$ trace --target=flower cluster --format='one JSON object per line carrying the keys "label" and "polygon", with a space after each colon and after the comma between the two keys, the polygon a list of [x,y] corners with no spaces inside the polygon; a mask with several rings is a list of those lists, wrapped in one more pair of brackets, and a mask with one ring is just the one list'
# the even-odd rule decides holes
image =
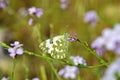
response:
{"label": "flower cluster", "polygon": [[113,51],[118,54],[120,54],[120,36],[119,38],[120,32],[120,24],[116,24],[113,29],[107,28],[103,30],[102,34],[103,35],[99,37],[94,41],[93,42],[91,45],[91,47],[95,49],[98,55],[99,54],[100,55],[104,53],[106,50]]}
{"label": "flower cluster", "polygon": [[79,73],[79,69],[77,67],[73,66],[67,66],[69,65],[66,66],[62,69],[60,70],[58,74],[61,76],[62,74],[63,76],[63,77],[67,79],[67,78],[71,78],[72,79],[76,78],[76,74]]}
{"label": "flower cluster", "polygon": [[61,76],[63,75],[63,77],[67,79],[68,78],[75,79],[77,74],[78,74],[80,70],[79,69],[77,66],[80,64],[81,65],[82,65],[86,66],[86,62],[82,57],[78,56],[71,56],[70,58],[75,66],[71,66],[67,65],[57,73]]}
{"label": "flower cluster", "polygon": [[21,44],[17,41],[16,40],[13,44],[9,44],[13,47],[11,48],[9,48],[8,51],[9,52],[11,57],[13,58],[17,55],[22,55],[23,53],[23,49],[20,47],[24,45],[22,44]]}
{"label": "flower cluster", "polygon": [[78,56],[72,56],[69,58],[73,61],[74,65],[78,66],[80,64],[86,66],[87,65],[86,62],[82,57]]}
{"label": "flower cluster", "polygon": [[[31,15],[36,16],[34,17],[40,18],[43,14],[43,9],[41,8],[32,7],[28,9],[28,14]],[[28,23],[30,24],[28,25],[32,25],[34,20],[32,19],[34,18],[30,18]]]}
{"label": "flower cluster", "polygon": [[120,58],[117,59],[117,60],[110,65],[106,71],[104,76],[103,76],[102,80],[120,80],[116,78],[120,77],[119,74],[120,76]]}
{"label": "flower cluster", "polygon": [[84,22],[87,23],[91,24],[90,25],[94,27],[98,21],[99,19],[99,18],[96,12],[94,11],[89,11],[85,14],[84,18]]}

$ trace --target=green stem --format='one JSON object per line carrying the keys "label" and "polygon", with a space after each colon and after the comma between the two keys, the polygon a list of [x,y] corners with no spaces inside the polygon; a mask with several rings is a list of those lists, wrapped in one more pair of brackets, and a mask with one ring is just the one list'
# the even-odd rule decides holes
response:
{"label": "green stem", "polygon": [[56,76],[58,80],[61,80],[61,78],[59,77],[57,72],[52,63],[53,62],[49,62],[50,66],[52,70]]}
{"label": "green stem", "polygon": [[29,75],[29,70],[26,66],[25,68],[25,79],[27,80]]}
{"label": "green stem", "polygon": [[100,62],[101,63],[105,65],[106,66],[108,66],[107,62],[105,62],[102,58],[97,55],[96,54],[95,50],[90,49],[87,43],[85,42],[78,41],[85,49],[96,57]]}
{"label": "green stem", "polygon": [[10,80],[14,80],[14,75],[16,62],[16,59],[14,57],[13,61],[11,74]]}
{"label": "green stem", "polygon": [[40,67],[40,68],[42,80],[47,80],[46,71],[45,73],[45,68],[42,64]]}
{"label": "green stem", "polygon": [[[80,68],[93,68],[104,66],[108,66],[109,64],[104,61],[101,57],[97,56],[95,51],[89,48],[88,44],[84,42],[79,41],[80,44],[88,51],[96,57],[98,58],[96,59],[99,59],[101,64],[96,66],[85,66],[87,67],[83,66],[83,67],[80,66]],[[55,59],[45,55],[42,55],[35,53],[25,50],[24,49],[24,53],[26,53],[26,54],[38,57],[45,59],[48,61],[52,61],[50,62],[54,61],[58,62],[62,64],[64,64],[75,65],[73,64],[72,64],[70,60],[68,58],[67,61],[59,60],[60,59]],[[11,47],[2,42],[0,42],[0,45],[4,47],[6,49],[10,48]],[[40,53],[43,54],[45,53]]]}

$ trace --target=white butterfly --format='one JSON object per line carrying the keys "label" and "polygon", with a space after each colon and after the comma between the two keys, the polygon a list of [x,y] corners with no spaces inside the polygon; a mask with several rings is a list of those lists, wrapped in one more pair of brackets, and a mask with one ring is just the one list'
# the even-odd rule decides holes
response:
{"label": "white butterfly", "polygon": [[66,33],[65,35],[61,35],[51,38],[53,39],[48,39],[40,44],[39,46],[45,54],[46,53],[47,53],[51,55],[51,57],[55,58],[56,59],[61,59],[66,58],[66,54],[68,50],[68,42],[67,38],[68,40],[68,36]]}

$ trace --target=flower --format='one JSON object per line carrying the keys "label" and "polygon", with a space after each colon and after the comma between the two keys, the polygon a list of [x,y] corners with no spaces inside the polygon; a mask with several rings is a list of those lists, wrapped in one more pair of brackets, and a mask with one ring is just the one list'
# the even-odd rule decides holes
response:
{"label": "flower", "polygon": [[[28,9],[28,14],[31,15],[35,16],[36,18],[40,18],[43,14],[43,9],[41,8],[32,7]],[[29,25],[32,25],[34,21],[33,18],[30,18],[28,22]]]}
{"label": "flower", "polygon": [[85,14],[84,19],[85,24],[86,23],[90,23],[89,24],[94,27],[99,19],[99,18],[96,12],[92,10],[93,11],[89,11]]}
{"label": "flower", "polygon": [[71,42],[79,41],[77,34],[74,32],[73,32],[71,37],[68,38],[68,41]]}
{"label": "flower", "polygon": [[0,0],[0,8],[4,9],[5,8],[8,6],[9,2],[8,0]]}
{"label": "flower", "polygon": [[102,79],[103,80],[118,80],[117,77],[118,74],[120,74],[120,58],[119,58],[115,60],[106,70],[105,74]]}
{"label": "flower", "polygon": [[38,8],[36,11],[36,17],[39,18],[43,15],[43,9],[42,8]]}
{"label": "flower", "polygon": [[91,45],[92,48],[96,50],[97,54],[102,55],[106,50],[110,51],[114,51],[116,54],[120,55],[120,36],[119,38],[120,32],[120,24],[115,24],[113,29],[107,28],[106,28],[102,31],[102,35],[97,38],[95,38],[97,39],[93,41]]}
{"label": "flower", "polygon": [[33,24],[34,20],[31,18],[30,17],[28,24],[31,25]]}
{"label": "flower", "polygon": [[37,13],[36,12],[36,8],[34,7],[32,7],[28,9],[28,13],[31,14]]}
{"label": "flower", "polygon": [[43,9],[41,8],[32,7],[28,9],[28,14],[33,15],[34,15],[38,18],[40,18],[43,14]]}
{"label": "flower", "polygon": [[61,8],[64,10],[68,7],[69,1],[67,0],[60,0],[61,4]]}
{"label": "flower", "polygon": [[105,40],[103,37],[99,37],[94,41],[92,42],[91,47],[97,51],[95,52],[99,55],[103,55],[101,54],[105,53],[104,45],[106,41]]}
{"label": "flower", "polygon": [[63,77],[67,79],[68,78],[75,79],[76,78],[76,74],[79,73],[79,69],[77,67],[73,66],[67,66],[69,65],[66,66],[57,73],[61,76],[62,74],[63,76]]}
{"label": "flower", "polygon": [[5,77],[4,77],[0,80],[9,80],[9,78]]}
{"label": "flower", "polygon": [[78,56],[72,56],[69,58],[73,61],[74,65],[76,65],[77,67],[77,65],[81,64],[85,66],[87,65],[86,62],[82,57]]}
{"label": "flower", "polygon": [[9,48],[8,51],[9,52],[11,57],[13,58],[17,55],[22,55],[23,53],[23,49],[20,47],[24,45],[22,44],[21,44],[17,41],[16,40],[13,44],[9,44],[13,47],[11,48]]}
{"label": "flower", "polygon": [[36,78],[32,78],[32,80],[41,80],[39,78],[35,77]]}

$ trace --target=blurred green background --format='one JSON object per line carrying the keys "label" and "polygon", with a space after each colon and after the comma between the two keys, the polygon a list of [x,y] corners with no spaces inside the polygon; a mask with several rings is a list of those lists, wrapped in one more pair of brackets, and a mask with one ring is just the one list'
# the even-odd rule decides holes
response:
{"label": "blurred green background", "polygon": [[[75,32],[77,33],[80,40],[88,42],[89,46],[91,44],[93,40],[95,40],[96,37],[101,35],[102,30],[107,27],[112,28],[115,24],[120,22],[120,0],[68,0],[69,2],[68,7],[65,9],[61,9],[60,4],[61,6],[61,4],[60,0],[10,0],[8,6],[4,9],[0,9],[0,41],[7,43],[8,45],[16,40],[17,40],[24,44],[24,49],[35,52],[39,54],[40,53],[39,44],[38,38],[40,38],[40,42],[49,38],[52,33],[52,36],[63,34],[66,32],[68,33]],[[53,74],[50,73],[53,73],[46,60],[38,58],[33,56],[24,55],[19,57],[18,57],[16,70],[15,73],[15,80],[24,80],[26,76],[30,79],[34,77],[38,77],[41,78],[41,66],[45,68],[46,73],[48,80],[50,80],[50,79]],[[88,52],[81,46],[77,43],[72,43],[69,48],[69,53],[72,55],[79,55],[83,57],[87,61],[87,65],[94,65],[99,64],[97,59],[92,55]],[[106,67],[101,67],[99,68],[91,69],[81,68],[80,71],[80,76],[81,80],[100,80],[104,72]],[[9,76],[12,64],[12,60],[8,55],[6,51],[1,49],[0,54],[0,79],[4,76]],[[30,17],[29,15],[26,15],[26,11],[29,10],[27,9],[34,6],[38,8],[43,8],[44,12],[43,14],[40,18],[35,20],[34,24],[32,26],[28,25],[28,21]],[[92,27],[88,24],[83,22],[85,13],[90,10],[93,10],[97,12],[98,15],[100,20],[98,22],[95,27]],[[116,55],[111,52],[107,52],[103,57],[105,61],[110,62],[111,62],[115,59]],[[54,64],[57,69],[61,69],[64,65],[56,64],[58,65]],[[51,30],[51,25],[53,26]],[[28,71],[28,75],[25,75],[27,73]]]}

